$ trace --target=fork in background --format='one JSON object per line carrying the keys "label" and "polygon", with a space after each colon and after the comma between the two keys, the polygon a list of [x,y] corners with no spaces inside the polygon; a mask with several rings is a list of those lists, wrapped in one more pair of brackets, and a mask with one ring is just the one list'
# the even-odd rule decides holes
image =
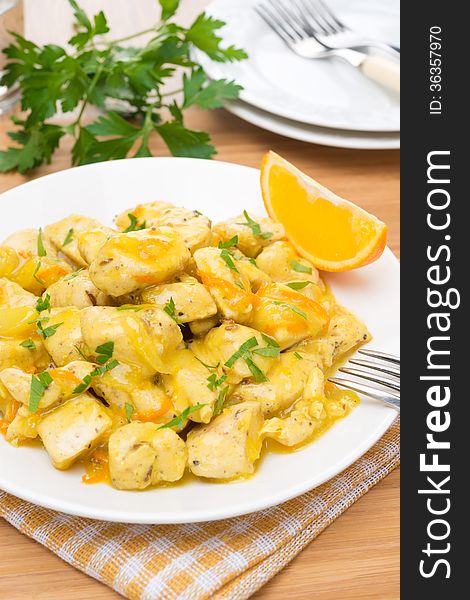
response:
{"label": "fork in background", "polygon": [[305,15],[299,8],[299,0],[292,0],[288,7],[282,0],[267,0],[254,7],[256,11],[267,24],[284,42],[292,51],[303,58],[314,59],[337,57],[342,59],[351,65],[359,69],[364,75],[398,93],[400,88],[399,66],[397,61],[380,56],[367,54],[348,48],[333,48],[318,40],[315,31],[306,19]]}
{"label": "fork in background", "polygon": [[335,48],[350,48],[354,49],[375,48],[387,52],[396,58],[400,58],[400,49],[390,44],[364,37],[357,33],[342,21],[338,17],[328,5],[322,0],[291,0],[291,2],[304,12],[305,18],[309,24],[315,31],[316,35],[320,42],[325,41],[328,46]]}
{"label": "fork in background", "polygon": [[[356,365],[353,367],[346,366],[339,369],[339,372],[353,376],[353,379],[350,378],[332,377],[328,379],[333,383],[360,393],[377,400],[400,412],[400,358],[386,353],[367,349],[361,349],[357,352],[374,360],[364,360],[355,358],[351,358],[348,364]],[[356,380],[363,380],[377,384],[379,387],[359,382]]]}

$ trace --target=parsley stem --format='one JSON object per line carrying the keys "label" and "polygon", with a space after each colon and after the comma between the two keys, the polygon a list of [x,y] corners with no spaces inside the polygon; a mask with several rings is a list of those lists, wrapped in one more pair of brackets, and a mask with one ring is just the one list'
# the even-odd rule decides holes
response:
{"label": "parsley stem", "polygon": [[75,127],[79,125],[84,112],[88,104],[90,96],[97,84],[100,77],[103,72],[104,66],[102,63],[96,71],[94,76],[88,88],[85,93],[85,98],[80,109],[78,116],[73,125]]}
{"label": "parsley stem", "polygon": [[181,93],[185,90],[182,88],[180,88],[169,92],[161,93],[161,97],[166,97],[178,94],[179,93]]}

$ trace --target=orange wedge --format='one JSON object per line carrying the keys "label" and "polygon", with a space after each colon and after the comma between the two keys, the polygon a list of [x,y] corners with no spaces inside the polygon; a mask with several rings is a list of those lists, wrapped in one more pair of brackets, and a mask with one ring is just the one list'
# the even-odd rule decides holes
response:
{"label": "orange wedge", "polygon": [[302,172],[277,154],[271,151],[264,156],[261,169],[261,186],[264,203],[270,217],[284,226],[288,238],[299,253],[310,261],[319,269],[326,271],[346,271],[366,265],[378,259],[386,246],[387,226],[377,218],[354,204],[336,195]]}

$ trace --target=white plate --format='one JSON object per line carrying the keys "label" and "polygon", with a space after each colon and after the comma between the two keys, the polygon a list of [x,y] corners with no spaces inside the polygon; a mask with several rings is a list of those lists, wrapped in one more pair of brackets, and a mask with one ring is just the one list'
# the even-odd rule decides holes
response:
{"label": "white plate", "polygon": [[[255,476],[245,481],[226,484],[214,484],[196,481],[183,485],[140,492],[122,492],[105,485],[85,485],[81,483],[82,468],[61,472],[52,467],[44,450],[30,447],[12,448],[0,435],[0,488],[30,502],[70,514],[111,521],[162,524],[213,520],[245,514],[278,504],[303,493],[326,481],[356,460],[378,440],[391,424],[396,415],[392,410],[372,401],[365,400],[345,419],[339,422],[318,441],[293,454],[269,454],[261,464]],[[214,221],[238,214],[243,207],[255,214],[264,214],[259,187],[259,172],[254,169],[222,162],[177,158],[144,158],[95,164],[59,172],[22,185],[0,196],[2,215],[0,239],[15,230],[49,223],[74,212],[83,213],[110,225],[115,214],[138,203],[156,200],[164,200],[206,212]],[[375,336],[374,347],[398,353],[399,299],[399,265],[388,248],[378,262],[357,271],[328,277],[339,300],[365,320]]]}
{"label": "white plate", "polygon": [[[400,131],[399,95],[389,91],[364,76],[356,69],[337,59],[315,60],[301,58],[294,54],[268,26],[254,10],[253,6],[261,0],[214,0],[207,9],[210,14],[226,22],[221,34],[226,45],[234,44],[245,49],[249,56],[248,60],[226,64],[211,61],[199,51],[196,56],[212,79],[234,79],[245,88],[240,95],[241,100],[276,115],[304,123],[326,127],[364,131]],[[328,0],[330,5],[347,24],[368,37],[399,45],[399,0]]]}
{"label": "white plate", "polygon": [[398,149],[400,145],[400,134],[389,132],[378,133],[370,132],[359,132],[314,126],[276,116],[239,100],[225,102],[225,108],[230,112],[250,123],[269,131],[294,139],[317,144],[343,148],[366,149]]}

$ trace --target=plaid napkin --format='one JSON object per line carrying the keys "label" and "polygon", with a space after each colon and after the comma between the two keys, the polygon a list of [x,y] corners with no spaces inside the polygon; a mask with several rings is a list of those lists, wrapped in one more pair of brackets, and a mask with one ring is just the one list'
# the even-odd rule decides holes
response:
{"label": "plaid napkin", "polygon": [[399,464],[399,418],[380,441],[365,455],[342,473],[316,489],[282,505],[245,516],[216,522],[162,526],[118,524],[75,517],[38,507],[0,491],[0,515],[22,532],[31,537],[83,572],[114,588],[119,593],[131,599],[152,600],[199,600],[211,598],[232,600],[248,598],[285,566],[312,540],[351,505]]}

